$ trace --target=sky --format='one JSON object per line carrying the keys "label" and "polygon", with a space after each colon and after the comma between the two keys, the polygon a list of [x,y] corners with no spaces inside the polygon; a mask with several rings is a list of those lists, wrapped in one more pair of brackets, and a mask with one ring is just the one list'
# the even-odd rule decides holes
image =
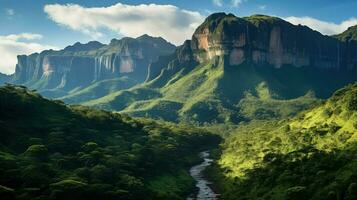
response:
{"label": "sky", "polygon": [[60,49],[77,42],[86,43],[93,40],[108,43],[113,38],[120,38],[125,36],[136,37],[145,34],[162,37],[176,45],[180,45],[184,40],[189,39],[197,26],[210,14],[216,12],[232,13],[239,17],[248,16],[254,14],[265,14],[280,17],[294,24],[303,24],[326,35],[340,34],[350,26],[357,24],[357,0],[56,0],[0,0],[0,73],[13,74],[17,60],[16,55],[29,54],[47,49]]}

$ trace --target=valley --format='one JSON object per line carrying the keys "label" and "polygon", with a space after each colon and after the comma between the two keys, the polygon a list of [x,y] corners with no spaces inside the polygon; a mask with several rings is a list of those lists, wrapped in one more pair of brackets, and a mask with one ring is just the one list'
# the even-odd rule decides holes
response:
{"label": "valley", "polygon": [[201,164],[197,165],[194,166],[190,168],[190,175],[194,178],[197,183],[196,184],[197,189],[198,187],[198,192],[190,195],[187,199],[187,200],[191,200],[195,199],[200,200],[206,200],[204,199],[210,200],[214,200],[218,199],[219,194],[217,194],[212,190],[210,186],[211,184],[213,184],[206,180],[206,179],[203,174],[203,171],[212,164],[213,160],[209,158],[210,155],[208,151],[204,151],[200,153],[200,158],[204,159],[204,160]]}
{"label": "valley", "polygon": [[190,40],[186,40],[182,45],[176,46],[162,38],[146,35],[111,40],[109,44],[92,41],[84,44],[76,43],[61,50],[47,50],[29,55],[19,55],[15,73],[11,75],[0,74],[0,198],[5,200],[56,199],[193,200],[253,200],[257,199],[278,200],[357,200],[357,26],[352,26],[340,34],[328,36],[306,26],[293,24],[278,17],[263,15],[254,15],[242,17],[224,13],[212,13],[197,27]]}

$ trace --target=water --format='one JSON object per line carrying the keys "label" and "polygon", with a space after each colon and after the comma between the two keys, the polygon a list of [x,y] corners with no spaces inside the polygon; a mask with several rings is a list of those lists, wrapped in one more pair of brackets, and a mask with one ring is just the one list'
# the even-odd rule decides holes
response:
{"label": "water", "polygon": [[190,175],[197,181],[196,186],[199,190],[198,189],[198,193],[190,195],[187,199],[188,200],[217,200],[219,195],[215,193],[210,187],[211,183],[205,179],[205,178],[202,173],[203,170],[207,167],[211,165],[213,160],[208,158],[209,156],[208,150],[200,153],[200,157],[204,159],[204,160],[201,164],[193,166],[190,170]]}

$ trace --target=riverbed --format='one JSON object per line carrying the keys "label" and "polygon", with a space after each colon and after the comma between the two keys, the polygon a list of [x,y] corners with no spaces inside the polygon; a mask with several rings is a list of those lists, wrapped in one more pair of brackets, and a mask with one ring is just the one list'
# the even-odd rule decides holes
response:
{"label": "riverbed", "polygon": [[195,179],[196,183],[196,187],[198,188],[198,192],[190,195],[187,199],[188,200],[217,200],[219,195],[215,193],[210,186],[212,184],[204,177],[203,173],[204,169],[212,164],[213,160],[209,158],[209,154],[210,155],[208,151],[205,151],[200,153],[200,157],[204,159],[205,160],[201,163],[190,168],[190,175]]}

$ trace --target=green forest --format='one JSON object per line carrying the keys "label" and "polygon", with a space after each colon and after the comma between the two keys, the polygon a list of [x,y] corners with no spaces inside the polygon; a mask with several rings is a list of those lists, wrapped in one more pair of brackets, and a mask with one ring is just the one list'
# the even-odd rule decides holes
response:
{"label": "green forest", "polygon": [[8,85],[0,88],[0,122],[1,126],[0,145],[0,193],[1,199],[133,199],[180,199],[194,190],[194,182],[186,170],[191,166],[201,160],[196,156],[200,151],[216,146],[221,139],[201,129],[168,123],[159,123],[151,120],[139,119],[134,119],[127,116],[105,111],[95,110],[82,106],[68,106],[59,101],[46,100],[38,94],[23,87]]}
{"label": "green forest", "polygon": [[221,153],[216,151],[217,163],[208,169],[207,173],[217,186],[222,195],[222,199],[294,199],[298,200],[305,199],[323,200],[328,199],[340,199],[351,200],[357,198],[357,83],[353,83],[335,92],[333,96],[316,107],[300,113],[295,117],[281,120],[261,120],[243,124],[236,128],[231,135],[227,137],[222,145]]}
{"label": "green forest", "polygon": [[[109,16],[93,17],[93,20],[122,16],[114,9],[129,9],[126,21],[144,20],[148,27],[155,25],[155,33],[163,31],[161,27],[166,19],[160,15],[156,19],[161,23],[151,23],[130,9],[139,7],[150,15],[156,15],[167,8],[173,13],[182,13],[167,18],[184,26],[185,20],[190,22],[190,37],[174,45],[156,33],[152,36],[142,33],[111,40],[107,45],[97,41],[83,43],[77,42],[61,49],[57,48],[27,55],[18,55],[13,74],[0,74],[0,200],[287,200],[357,200],[357,26],[348,21],[339,24],[310,20],[335,27],[332,35],[304,25],[293,23],[286,18],[258,14],[242,17],[222,12],[202,15],[170,5],[129,5],[118,3],[112,6],[87,8],[76,5],[49,5],[54,9],[65,9],[69,23],[88,23],[85,17],[72,21],[71,17],[81,16],[85,11],[105,13],[110,9]],[[41,40],[42,35],[25,34],[0,36],[0,52],[3,39],[9,44],[20,44],[25,47],[25,41]],[[100,34],[92,25],[72,30]],[[237,5],[254,1],[234,1]],[[75,26],[58,23],[66,28]],[[159,7],[160,12],[149,10]],[[221,4],[222,10],[229,4]],[[121,20],[109,20],[119,24]],[[181,32],[173,35],[181,37]],[[138,25],[135,30],[144,28]],[[55,20],[49,16],[48,21]]]}

